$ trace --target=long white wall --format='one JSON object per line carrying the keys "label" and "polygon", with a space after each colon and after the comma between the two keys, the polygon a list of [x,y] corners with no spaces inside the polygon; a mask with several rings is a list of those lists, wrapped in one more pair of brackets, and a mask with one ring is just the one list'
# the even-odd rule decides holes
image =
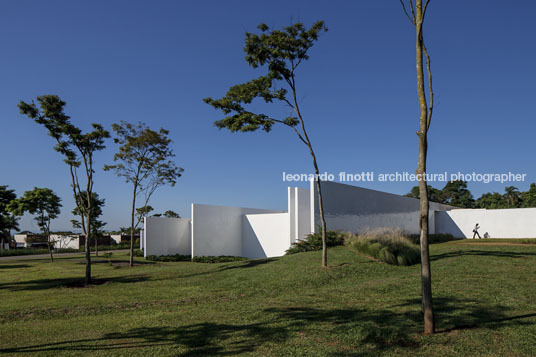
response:
{"label": "long white wall", "polygon": [[477,222],[480,226],[479,233],[482,237],[487,233],[490,238],[536,238],[536,208],[515,208],[511,209],[455,209],[448,211],[435,212],[437,233],[449,233],[458,238],[472,238],[474,228]]}
{"label": "long white wall", "polygon": [[144,244],[144,256],[157,255],[155,256],[180,254],[183,255],[191,255],[191,219],[156,217],[145,217],[144,222],[144,232],[143,236]]}
{"label": "long white wall", "polygon": [[247,214],[242,217],[242,251],[241,256],[253,259],[282,256],[291,245],[290,230],[290,224],[289,213],[265,213],[261,214]]}
{"label": "long white wall", "polygon": [[249,214],[274,213],[284,213],[271,210],[221,206],[196,204],[192,204],[192,247],[191,251],[192,256],[218,256],[222,255],[235,256],[242,256],[242,231],[243,225],[242,220],[242,216]]}
{"label": "long white wall", "polygon": [[[419,233],[419,200],[394,194],[387,193],[339,183],[322,181],[321,185],[324,204],[324,212],[328,230],[340,230],[358,233],[363,230],[384,227],[399,228],[409,233]],[[429,219],[430,233],[434,233],[434,211],[450,209],[450,206],[431,202]],[[311,181],[311,200],[314,200],[314,215],[316,224],[320,224],[320,219],[318,205],[316,183]]]}

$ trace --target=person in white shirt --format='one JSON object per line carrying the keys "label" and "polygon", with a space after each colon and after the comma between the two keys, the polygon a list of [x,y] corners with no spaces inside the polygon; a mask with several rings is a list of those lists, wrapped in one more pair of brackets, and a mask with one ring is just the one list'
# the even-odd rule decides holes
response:
{"label": "person in white shirt", "polygon": [[481,238],[481,237],[478,231],[478,230],[480,227],[478,223],[476,223],[475,228],[473,230],[473,238],[474,240],[477,235],[480,240]]}

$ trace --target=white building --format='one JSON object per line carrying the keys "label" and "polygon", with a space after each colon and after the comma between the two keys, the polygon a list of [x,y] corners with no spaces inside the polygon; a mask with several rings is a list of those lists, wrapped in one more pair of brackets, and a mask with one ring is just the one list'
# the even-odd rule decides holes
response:
{"label": "white building", "polygon": [[[295,242],[314,232],[320,224],[316,188],[316,184],[311,181],[309,189],[294,187],[288,187],[288,209],[285,211],[193,204],[191,219],[154,217],[144,217],[144,233],[141,244],[144,249],[144,255],[171,255],[178,254],[196,256],[217,256],[224,255],[248,257],[252,259],[280,256]],[[324,213],[328,229],[358,233],[365,229],[385,227],[399,228],[408,233],[419,233],[419,200],[394,194],[338,183],[322,181],[321,185],[324,203]],[[479,222],[481,235],[486,234],[494,238],[536,238],[536,208],[490,210],[482,209],[458,209],[451,206],[430,202],[429,233],[448,233],[458,238],[472,238],[474,225]]]}

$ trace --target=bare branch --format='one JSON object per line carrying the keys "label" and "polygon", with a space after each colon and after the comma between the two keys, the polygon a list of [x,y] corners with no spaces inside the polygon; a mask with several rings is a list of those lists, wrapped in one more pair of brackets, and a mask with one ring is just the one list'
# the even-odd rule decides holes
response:
{"label": "bare branch", "polygon": [[413,6],[411,6],[412,14],[412,18],[407,11],[405,4],[403,0],[400,0],[400,2],[402,6],[404,12],[408,18],[410,22],[414,25],[415,25],[415,17],[413,9]]}

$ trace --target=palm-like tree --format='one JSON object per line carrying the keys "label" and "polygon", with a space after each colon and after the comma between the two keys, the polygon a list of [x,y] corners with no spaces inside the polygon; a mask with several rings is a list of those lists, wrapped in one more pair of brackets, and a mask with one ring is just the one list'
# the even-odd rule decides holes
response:
{"label": "palm-like tree", "polygon": [[520,193],[517,187],[511,186],[507,186],[509,187],[505,187],[505,192],[504,197],[510,207],[516,207],[517,204],[520,200]]}

